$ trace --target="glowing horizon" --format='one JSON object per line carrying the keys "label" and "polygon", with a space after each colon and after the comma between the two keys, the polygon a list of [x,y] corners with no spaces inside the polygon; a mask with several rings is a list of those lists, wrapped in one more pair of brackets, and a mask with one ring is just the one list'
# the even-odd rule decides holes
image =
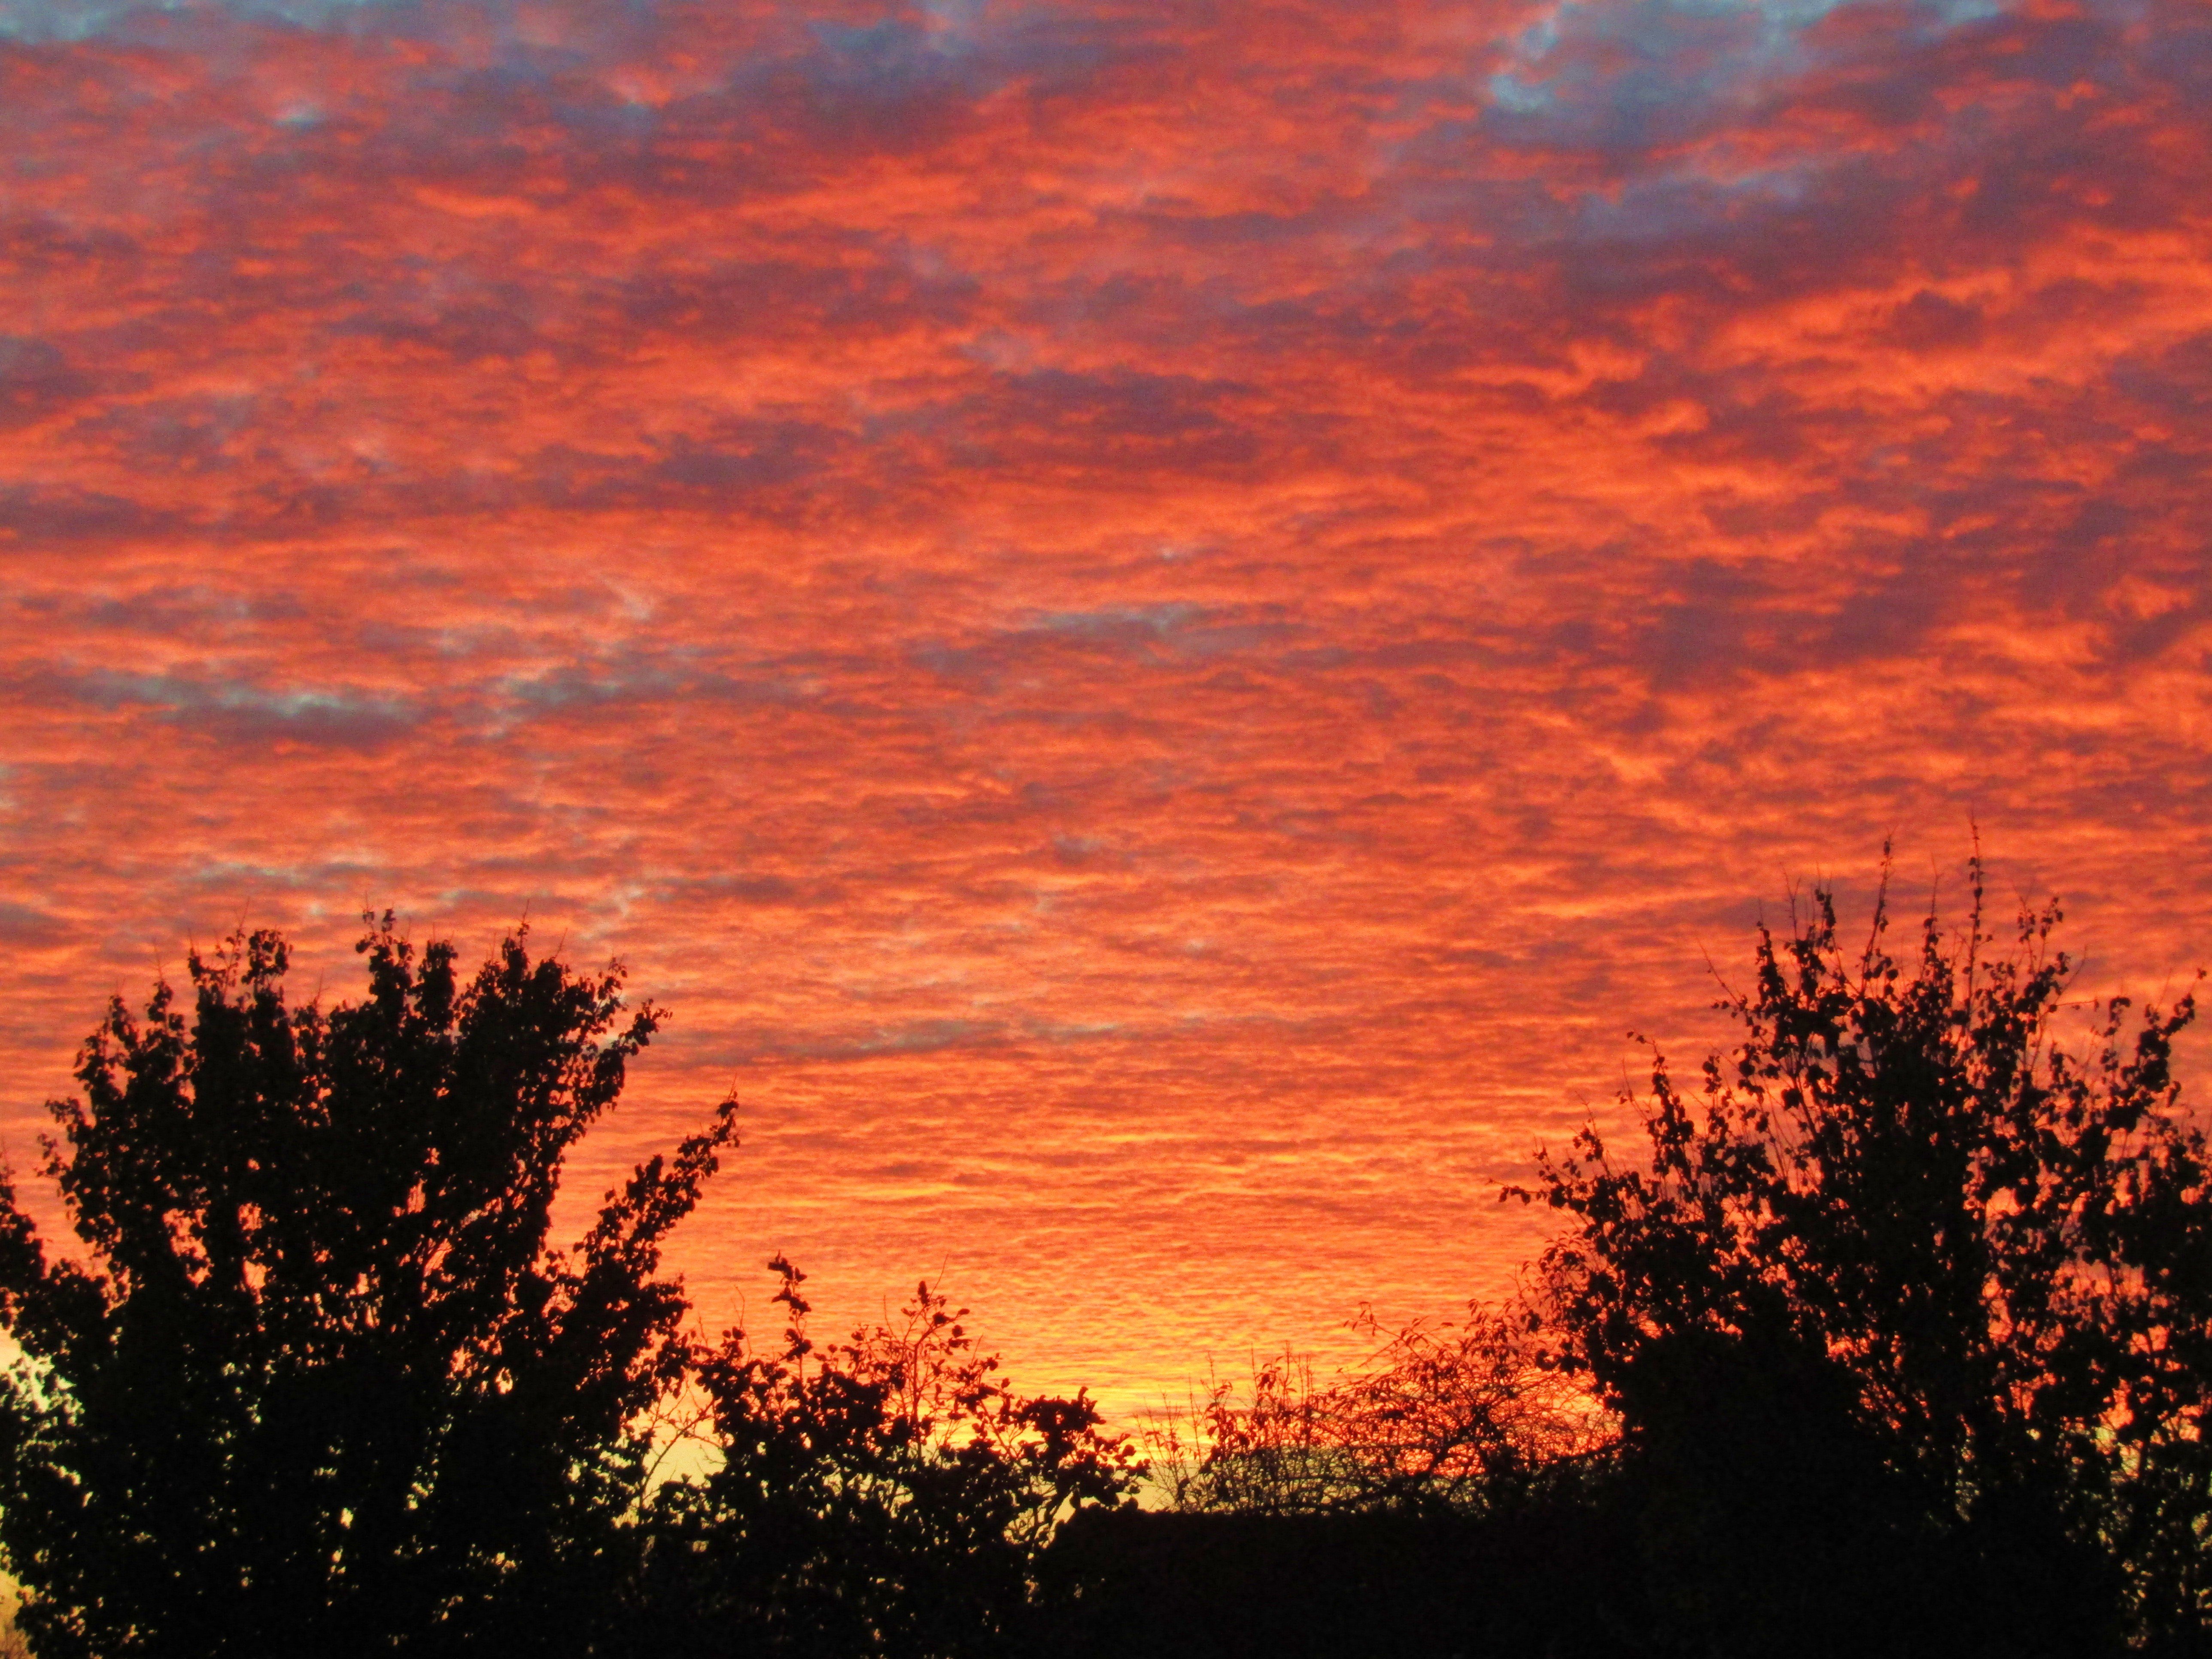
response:
{"label": "glowing horizon", "polygon": [[0,1018],[0,1135],[17,1170],[101,1003],[244,920],[295,938],[302,988],[351,994],[356,913],[386,907],[478,954],[520,917],[580,963],[623,957],[635,991],[674,1010],[572,1196],[738,1089],[745,1136],[681,1249],[706,1322],[762,1312],[772,1250],[805,1267],[830,1328],[940,1273],[1030,1388],[1091,1386],[1119,1410],[1279,1342],[1321,1343],[1364,1301],[1390,1321],[1500,1291],[1546,1227],[1495,1194],[1613,1095],[1644,1030],[1686,1063],[1724,1031],[1705,1005],[1793,883],[1833,876],[1859,906],[1893,833],[1904,920],[1980,827],[1998,906],[2063,896],[2086,993],[2175,994],[2205,951],[2212,333],[2212,26],[2183,3],[1109,5],[120,4],[0,0],[0,556],[6,559],[0,930],[22,988]]}

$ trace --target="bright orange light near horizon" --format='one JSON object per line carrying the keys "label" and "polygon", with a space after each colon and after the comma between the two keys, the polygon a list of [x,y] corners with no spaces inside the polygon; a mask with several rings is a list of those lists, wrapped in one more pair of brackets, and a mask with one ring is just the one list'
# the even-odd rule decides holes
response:
{"label": "bright orange light near horizon", "polygon": [[1862,897],[1893,832],[1905,884],[1956,861],[1978,822],[2002,890],[2064,895],[2094,988],[2177,988],[2208,952],[2208,488],[2212,473],[2212,31],[2187,3],[1253,7],[538,5],[283,0],[167,10],[87,0],[0,0],[0,732],[6,1144],[17,1166],[100,1002],[245,918],[290,931],[307,972],[343,995],[364,905],[479,950],[519,917],[676,1012],[580,1183],[675,1135],[737,1079],[746,1141],[684,1237],[686,1270],[711,1323],[761,1305],[772,1249],[805,1264],[834,1323],[941,1272],[1033,1387],[1091,1386],[1122,1411],[1256,1345],[1323,1341],[1363,1301],[1407,1316],[1502,1290],[1546,1224],[1495,1195],[1638,1065],[1630,1025],[1687,1051],[1721,1034],[1704,1005],[1788,883],[1828,875]]}

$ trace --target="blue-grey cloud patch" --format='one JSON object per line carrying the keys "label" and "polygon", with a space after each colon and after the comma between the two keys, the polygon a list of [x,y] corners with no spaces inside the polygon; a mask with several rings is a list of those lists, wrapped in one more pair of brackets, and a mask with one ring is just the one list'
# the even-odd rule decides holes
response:
{"label": "blue-grey cloud patch", "polygon": [[309,612],[296,595],[257,588],[165,583],[120,592],[60,592],[43,591],[24,596],[16,601],[26,611],[58,625],[125,638],[142,637],[170,641],[249,638],[263,629],[304,619]]}
{"label": "blue-grey cloud patch", "polygon": [[[1976,58],[1988,33],[2014,28],[2014,15],[1997,4],[1962,7],[1936,0],[1815,0],[1803,4],[1770,4],[1751,0],[1634,0],[1630,3],[1559,5],[1515,43],[1492,81],[1483,129],[1504,144],[1588,153],[1613,167],[1630,167],[1652,152],[1679,149],[1782,116],[1809,94],[1900,127],[1938,112],[1932,78]],[[2054,21],[2033,30],[2033,52],[2015,54],[2027,63],[2063,61],[2110,27],[2101,19]]]}
{"label": "blue-grey cloud patch", "polygon": [[549,504],[579,510],[672,507],[723,511],[733,515],[780,521],[804,513],[811,496],[865,469],[869,487],[888,489],[914,471],[915,459],[900,454],[896,445],[872,447],[866,434],[811,420],[764,416],[719,421],[649,438],[641,447],[609,453],[565,444],[548,446],[530,457],[520,495]]}
{"label": "blue-grey cloud patch", "polygon": [[598,653],[585,659],[494,676],[482,684],[483,718],[497,732],[520,719],[557,718],[657,708],[672,711],[703,705],[726,708],[822,706],[814,675],[806,667],[772,661],[732,666],[701,650],[669,651],[643,647]]}
{"label": "blue-grey cloud patch", "polygon": [[1625,5],[1562,5],[1529,37],[1490,83],[1494,101],[1488,125],[1504,139],[1629,155],[1698,136],[1739,113],[1763,79],[1796,58],[1794,37],[1775,9],[1747,4],[1682,4],[1668,0]]}
{"label": "blue-grey cloud patch", "polygon": [[2114,364],[2109,380],[2114,391],[2157,416],[2166,428],[2146,447],[2156,452],[2179,450],[2198,456],[2212,452],[2212,330],[2205,330],[2167,344],[2154,354],[2130,354]]}
{"label": "blue-grey cloud patch", "polygon": [[0,0],[0,39],[30,42],[79,40],[106,32],[140,32],[180,16],[188,20],[194,12],[214,11],[242,20],[270,21],[304,27],[342,27],[378,9],[398,9],[407,0],[216,0],[212,5],[203,0]]}
{"label": "blue-grey cloud patch", "polygon": [[656,884],[654,892],[659,902],[679,904],[733,903],[747,908],[805,910],[827,910],[849,901],[854,896],[850,884],[840,880],[815,878],[795,878],[776,873],[732,873],[702,875]]}
{"label": "blue-grey cloud patch", "polygon": [[248,461],[283,423],[283,412],[267,410],[262,399],[248,391],[110,402],[85,414],[80,431],[84,442],[109,450],[130,465],[169,474],[225,471]]}
{"label": "blue-grey cloud patch", "polygon": [[753,1042],[744,1044],[741,1050],[748,1059],[849,1062],[890,1057],[1003,1047],[1010,1038],[1010,1029],[1005,1021],[947,1018],[925,1019],[841,1034],[793,1037],[781,1034],[758,1034]]}
{"label": "blue-grey cloud patch", "polygon": [[910,648],[911,661],[931,675],[987,695],[1006,690],[1025,672],[1080,664],[1113,673],[1137,665],[1178,672],[1261,652],[1284,653],[1303,632],[1301,624],[1279,616],[1255,616],[1170,599],[1152,605],[1047,612],[1009,626],[963,638],[920,641]]}
{"label": "blue-grey cloud patch", "polygon": [[389,348],[430,352],[457,364],[513,362],[534,351],[557,348],[570,357],[571,330],[547,326],[544,298],[529,286],[514,281],[486,280],[441,269],[434,277],[402,268],[371,300],[332,325],[332,338],[371,338]]}
{"label": "blue-grey cloud patch", "polygon": [[33,337],[0,334],[0,430],[35,422],[85,398],[93,385],[90,378],[72,368],[63,351],[51,342]]}
{"label": "blue-grey cloud patch", "polygon": [[33,905],[11,901],[0,901],[0,942],[14,946],[39,947],[62,943],[71,931],[69,921]]}
{"label": "blue-grey cloud patch", "polygon": [[0,545],[35,552],[115,541],[125,537],[184,528],[191,521],[185,513],[150,504],[137,497],[102,489],[0,483]]}
{"label": "blue-grey cloud patch", "polygon": [[700,345],[754,337],[764,331],[830,326],[844,335],[891,331],[919,324],[954,325],[968,320],[981,288],[975,276],[948,266],[931,266],[895,240],[850,231],[816,241],[807,259],[763,258],[719,261],[699,268],[662,263],[623,274],[601,297],[593,318],[594,332],[610,331],[617,341],[675,330]]}
{"label": "blue-grey cloud patch", "polygon": [[1000,376],[987,392],[975,392],[947,414],[985,454],[1006,453],[1018,438],[1022,453],[1105,471],[1162,465],[1192,471],[1235,471],[1250,466],[1262,453],[1261,437],[1237,410],[1251,389],[1231,382],[1176,374],[1130,371],[1080,372],[1059,368]]}
{"label": "blue-grey cloud patch", "polygon": [[146,709],[159,720],[222,743],[260,746],[272,742],[365,751],[380,750],[413,733],[423,719],[423,710],[410,700],[346,688],[271,687],[240,681],[165,673],[136,673],[115,669],[50,676],[48,684],[58,695],[102,709]]}
{"label": "blue-grey cloud patch", "polygon": [[[1544,100],[1499,110],[1458,148],[1471,161],[1485,143],[1530,144],[1558,152],[1561,175],[1553,193],[1526,197],[1514,231],[1491,244],[1504,260],[1556,249],[1560,277],[1584,301],[1609,308],[1666,295],[1700,299],[1732,313],[1753,293],[1772,298],[1892,270],[1906,248],[1936,269],[1971,265],[2034,227],[2086,215],[2115,228],[2162,222],[2172,203],[2171,164],[2146,145],[2156,126],[2116,128],[2098,115],[2110,105],[2067,90],[2100,83],[2116,99],[2186,108],[2203,24],[2165,5],[2139,15],[2112,3],[2067,17],[1989,6],[1970,15],[1942,6],[1692,7],[1660,5],[1568,7],[1534,52],[1559,73]],[[1932,301],[1898,320],[1923,346],[1957,326]],[[1911,143],[1838,143],[1838,125],[1915,135]],[[1429,167],[1450,152],[1446,122],[1415,147]],[[1748,155],[1735,149],[1747,128],[1773,136]],[[1992,64],[2015,83],[1991,95]],[[1479,189],[1480,167],[1465,169],[1466,188]]]}
{"label": "blue-grey cloud patch", "polygon": [[681,491],[697,491],[714,495],[764,489],[781,489],[824,472],[848,446],[844,434],[827,433],[817,427],[764,422],[752,424],[751,429],[726,428],[700,438],[684,434],[662,441],[648,477]]}
{"label": "blue-grey cloud patch", "polygon": [[1887,326],[1889,337],[1913,351],[1933,352],[1976,345],[1984,337],[1986,320],[1981,307],[1923,289],[1893,310]]}

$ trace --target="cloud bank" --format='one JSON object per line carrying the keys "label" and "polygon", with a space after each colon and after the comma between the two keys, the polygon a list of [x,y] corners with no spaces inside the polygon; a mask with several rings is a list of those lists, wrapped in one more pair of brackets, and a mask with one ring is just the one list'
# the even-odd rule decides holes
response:
{"label": "cloud bank", "polygon": [[0,4],[0,930],[21,990],[0,1018],[15,1160],[103,997],[245,917],[290,927],[342,987],[353,911],[386,905],[478,945],[520,915],[585,957],[618,951],[678,1018],[592,1178],[739,1081],[750,1137],[690,1242],[691,1280],[720,1317],[779,1246],[860,1304],[944,1267],[1036,1381],[1178,1390],[1197,1353],[1322,1330],[1363,1298],[1407,1313],[1501,1286],[1540,1229],[1493,1194],[1637,1063],[1624,1027],[1702,1042],[1711,982],[1794,877],[1866,881],[1893,831],[1913,892],[1981,826],[2004,893],[2066,893],[2097,985],[2155,994],[2204,958],[2212,413],[2212,21],[2191,3],[991,4]]}

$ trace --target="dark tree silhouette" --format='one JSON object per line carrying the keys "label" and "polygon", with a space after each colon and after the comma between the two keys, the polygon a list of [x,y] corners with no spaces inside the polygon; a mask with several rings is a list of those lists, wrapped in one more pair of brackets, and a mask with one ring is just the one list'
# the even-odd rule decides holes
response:
{"label": "dark tree silhouette", "polygon": [[1617,1168],[1594,1130],[1565,1158],[1542,1160],[1538,1192],[1575,1221],[1542,1264],[1552,1306],[1651,1486],[1647,1531],[1694,1644],[1705,1652],[2095,1652],[2125,1626],[2137,1639],[2195,1652],[2212,1599],[2205,1545],[2212,1519],[2212,1213],[2204,1139],[2181,1109],[2170,1054],[2193,1000],[2131,1018],[2120,1000],[2090,1011],[2087,1052],[2069,1051],[2057,1030],[2070,963],[2050,945],[2057,908],[2022,914],[2017,951],[1991,957],[1978,861],[1965,932],[1948,936],[1931,911],[1912,962],[1888,954],[1882,902],[1863,951],[1844,949],[1827,892],[1784,939],[1761,930],[1753,988],[1724,1001],[1745,1032],[1733,1054],[1708,1060],[1694,1101],[1657,1057],[1644,1098],[1650,1168]]}
{"label": "dark tree silhouette", "polygon": [[801,1274],[781,1256],[769,1264],[781,1279],[774,1300],[790,1316],[781,1352],[758,1350],[738,1330],[699,1362],[712,1466],[704,1478],[671,1482],[655,1496],[639,1613],[630,1629],[636,1653],[781,1655],[787,1659],[981,1659],[1026,1650],[1038,1562],[1061,1523],[1078,1511],[1121,1506],[1142,1473],[1126,1439],[1104,1434],[1089,1399],[1018,1396],[940,1293],[922,1284],[898,1322],[856,1331],[850,1341],[818,1347],[808,1336]]}
{"label": "dark tree silhouette", "polygon": [[656,1030],[658,1010],[624,1008],[619,969],[593,976],[529,957],[519,934],[465,983],[447,943],[414,952],[385,915],[362,939],[369,992],[358,1005],[288,1006],[285,945],[267,931],[234,938],[210,960],[191,957],[190,1017],[163,984],[139,1020],[118,999],[79,1058],[82,1098],[55,1103],[46,1160],[89,1259],[50,1263],[12,1188],[0,1189],[0,1322],[22,1351],[0,1393],[0,1547],[28,1594],[22,1620],[41,1655],[583,1653],[603,1648],[604,1617],[626,1574],[647,1443],[639,1419],[682,1378],[681,1285],[658,1274],[660,1246],[732,1138],[732,1102],[674,1155],[641,1165],[571,1253],[545,1243],[565,1154],[620,1094],[627,1064]]}

